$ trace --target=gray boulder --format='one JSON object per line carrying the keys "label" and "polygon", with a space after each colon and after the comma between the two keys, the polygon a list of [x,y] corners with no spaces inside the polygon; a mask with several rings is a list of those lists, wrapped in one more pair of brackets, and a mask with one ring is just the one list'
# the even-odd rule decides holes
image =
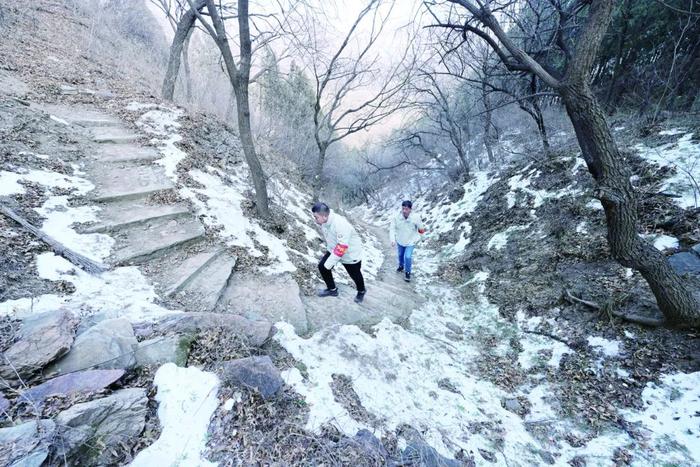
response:
{"label": "gray boulder", "polygon": [[29,378],[55,359],[69,351],[75,335],[74,331],[77,321],[71,312],[64,310],[60,310],[53,312],[47,312],[25,318],[19,332],[19,340],[4,352],[3,364],[0,368],[0,376],[7,380],[14,381],[18,379],[17,375],[24,379]]}
{"label": "gray boulder", "polygon": [[[254,276],[244,277],[236,277],[235,281],[227,288],[220,302],[224,308],[228,308],[243,316],[253,319],[263,318],[272,323],[283,321],[290,323],[298,334],[302,335],[308,332],[308,323],[298,284],[290,274],[281,274],[279,275],[267,276],[263,279]],[[261,281],[265,283],[265,287],[260,287]],[[274,289],[274,293],[269,292]]]}
{"label": "gray boulder", "polygon": [[59,436],[56,444],[58,458],[67,458],[75,465],[103,465],[115,463],[111,448],[133,447],[144,428],[148,401],[145,388],[130,388],[118,391],[107,397],[75,405],[57,415],[55,419]]}
{"label": "gray boulder", "polygon": [[668,260],[673,269],[680,274],[691,274],[700,276],[700,256],[689,252],[681,252],[670,256]]}
{"label": "gray boulder", "polygon": [[63,395],[70,397],[80,394],[86,394],[106,388],[123,376],[125,370],[117,369],[110,370],[89,370],[63,375],[50,380],[29,389],[21,393],[18,400],[30,403],[40,408],[46,399],[55,395]]}
{"label": "gray boulder", "polygon": [[171,333],[192,334],[201,331],[218,328],[223,328],[231,333],[244,339],[252,346],[259,347],[272,335],[272,323],[265,321],[257,321],[248,319],[241,316],[227,313],[189,312],[174,314],[163,318],[155,323],[140,323],[135,326],[136,334],[143,337],[155,334],[166,334]]}
{"label": "gray boulder", "polygon": [[102,321],[77,336],[72,348],[64,357],[47,367],[46,374],[51,375],[63,374],[92,368],[113,369],[128,369],[134,366],[136,362],[133,352],[134,347],[137,343],[132,326],[129,321],[123,318]]}
{"label": "gray boulder", "polygon": [[135,349],[136,366],[160,365],[171,362],[183,367],[186,365],[192,339],[192,335],[173,335],[157,337],[138,343]]}
{"label": "gray boulder", "polygon": [[54,436],[55,430],[55,423],[50,420],[35,420],[19,425],[0,429],[0,465],[16,467],[37,467],[41,466],[48,456],[51,442]]}
{"label": "gray boulder", "polygon": [[261,394],[263,398],[267,399],[276,394],[282,387],[284,383],[279,372],[272,362],[269,356],[255,356],[235,360],[224,363],[222,369],[222,383],[236,387],[240,387],[254,390]]}

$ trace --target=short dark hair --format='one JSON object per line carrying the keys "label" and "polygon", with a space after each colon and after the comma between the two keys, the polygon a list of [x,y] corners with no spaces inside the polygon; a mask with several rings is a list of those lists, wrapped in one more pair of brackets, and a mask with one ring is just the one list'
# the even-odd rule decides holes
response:
{"label": "short dark hair", "polygon": [[327,215],[330,213],[330,209],[327,204],[320,202],[318,202],[313,205],[312,210],[311,208],[312,213],[317,213]]}
{"label": "short dark hair", "polygon": [[409,200],[404,200],[401,205],[403,207],[407,207],[412,209],[412,202]]}

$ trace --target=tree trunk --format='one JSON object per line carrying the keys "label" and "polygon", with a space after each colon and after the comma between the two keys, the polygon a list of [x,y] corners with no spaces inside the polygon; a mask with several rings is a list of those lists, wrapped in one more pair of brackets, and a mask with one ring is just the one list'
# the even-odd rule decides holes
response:
{"label": "tree trunk", "polygon": [[195,11],[199,11],[204,8],[205,0],[198,0],[193,8],[184,13],[177,27],[170,49],[168,62],[162,88],[162,98],[168,101],[172,101],[174,96],[175,86],[179,72],[185,41],[189,38],[196,19],[196,15]]}
{"label": "tree trunk", "polygon": [[543,148],[545,155],[549,155],[550,151],[550,146],[549,142],[546,128],[543,115],[539,106],[536,102],[533,102],[533,108],[534,114],[533,116],[536,122],[543,146]]}
{"label": "tree trunk", "polygon": [[313,201],[316,202],[320,201],[320,195],[322,187],[323,177],[323,171],[324,167],[327,148],[328,146],[322,142],[317,143],[319,151],[319,156],[316,165],[314,173],[314,177],[312,186],[313,190]]}
{"label": "tree trunk", "polygon": [[576,133],[578,141],[589,170],[597,184],[596,194],[604,207],[608,229],[608,240],[612,255],[623,266],[632,268],[640,272],[647,282],[656,298],[659,307],[669,322],[694,326],[700,325],[700,310],[697,302],[682,279],[671,267],[663,255],[648,242],[639,237],[637,229],[637,208],[636,197],[629,179],[629,173],[619,154],[602,111],[587,82],[583,81],[578,83],[563,83],[559,90]]}
{"label": "tree trunk", "polygon": [[189,105],[193,102],[191,72],[189,61],[189,51],[190,39],[194,28],[191,28],[189,33],[186,38],[183,45],[183,50],[182,55],[184,70],[184,76],[186,96],[186,101]]}
{"label": "tree trunk", "polygon": [[246,80],[245,84],[240,82],[235,88],[239,134],[247,164],[250,170],[254,185],[256,201],[256,209],[259,215],[264,218],[270,218],[269,202],[266,184],[266,178],[255,149],[250,122],[249,98],[248,93],[248,86]]}
{"label": "tree trunk", "polygon": [[[485,148],[487,152],[487,157],[490,164],[496,163],[495,162],[493,151],[491,135],[492,117],[492,110],[488,92],[486,88],[486,81],[484,80],[481,87],[483,104],[485,109],[484,128],[483,136]],[[486,66],[484,66],[485,70]]]}
{"label": "tree trunk", "polygon": [[611,114],[615,109],[613,98],[616,94],[616,85],[620,74],[622,70],[623,55],[624,47],[627,37],[627,33],[631,4],[630,0],[624,0],[621,15],[622,28],[617,37],[616,50],[615,64],[610,81],[606,99],[606,107]]}

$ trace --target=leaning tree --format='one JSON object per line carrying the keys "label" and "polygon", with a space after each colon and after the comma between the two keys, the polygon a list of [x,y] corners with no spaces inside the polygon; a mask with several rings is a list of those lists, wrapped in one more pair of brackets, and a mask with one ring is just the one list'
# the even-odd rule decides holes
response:
{"label": "leaning tree", "polygon": [[[673,324],[700,326],[700,309],[697,298],[660,252],[638,235],[638,220],[636,195],[630,181],[630,170],[617,148],[604,114],[590,86],[590,75],[597,57],[600,45],[612,16],[613,0],[557,0],[520,2],[512,0],[457,0],[429,1],[423,2],[436,20],[434,26],[458,33],[460,42],[469,35],[479,37],[494,51],[504,65],[513,73],[524,72],[534,74],[560,97],[572,123],[586,164],[596,184],[595,194],[604,208],[608,230],[607,236],[612,255],[622,265],[639,271],[649,285],[666,320]],[[509,34],[502,24],[511,24],[543,5],[551,10],[549,21],[552,26],[545,37],[538,38],[542,47],[538,50],[526,50],[516,35]]]}

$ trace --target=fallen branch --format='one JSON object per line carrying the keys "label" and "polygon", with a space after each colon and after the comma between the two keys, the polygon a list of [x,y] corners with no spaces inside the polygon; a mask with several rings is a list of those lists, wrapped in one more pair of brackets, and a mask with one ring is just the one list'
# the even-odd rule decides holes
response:
{"label": "fallen branch", "polygon": [[[632,314],[627,314],[619,312],[607,307],[607,312],[611,315],[626,321],[646,326],[657,327],[665,325],[665,318],[655,318]],[[567,290],[565,292],[565,298],[569,300],[570,302],[582,304],[600,312],[603,308],[595,302],[589,301],[576,297]]]}
{"label": "fallen branch", "polygon": [[48,245],[54,253],[61,256],[90,274],[98,274],[107,270],[106,267],[68,248],[39,229],[35,227],[25,219],[6,206],[0,204],[0,213],[15,221],[25,228],[25,229]]}
{"label": "fallen branch", "polygon": [[560,342],[571,348],[575,348],[577,346],[574,344],[570,343],[566,340],[553,334],[545,332],[540,331],[528,330],[522,330],[522,332],[530,334],[540,335]]}

